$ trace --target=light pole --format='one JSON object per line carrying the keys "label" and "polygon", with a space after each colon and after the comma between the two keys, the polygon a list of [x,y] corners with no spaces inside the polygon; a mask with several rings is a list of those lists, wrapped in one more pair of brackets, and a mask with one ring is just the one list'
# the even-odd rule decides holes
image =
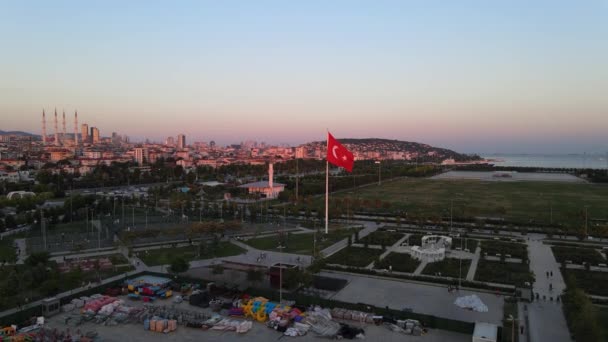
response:
{"label": "light pole", "polygon": [[381,163],[378,159],[376,162],[375,160],[375,164],[379,165],[378,166],[378,186],[382,185],[381,184]]}
{"label": "light pole", "polygon": [[450,199],[450,233],[452,232],[453,222],[453,199]]}
{"label": "light pole", "polygon": [[585,238],[587,237],[588,233],[588,205],[585,205]]}
{"label": "light pole", "polygon": [[519,319],[514,318],[512,314],[509,314],[507,321],[510,321],[512,324],[512,330],[511,341],[514,341],[515,331],[515,327],[514,325],[516,321],[519,322]]}

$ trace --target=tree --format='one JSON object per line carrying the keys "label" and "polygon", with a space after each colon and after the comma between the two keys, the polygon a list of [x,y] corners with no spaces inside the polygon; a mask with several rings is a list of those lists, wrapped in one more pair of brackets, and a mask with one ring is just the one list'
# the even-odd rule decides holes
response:
{"label": "tree", "polygon": [[25,264],[32,267],[39,265],[45,265],[49,262],[50,254],[47,252],[36,252],[38,253],[33,253],[25,260]]}
{"label": "tree", "polygon": [[169,270],[170,272],[175,274],[180,273],[186,272],[189,269],[190,265],[183,257],[179,256],[174,258],[171,262]]}

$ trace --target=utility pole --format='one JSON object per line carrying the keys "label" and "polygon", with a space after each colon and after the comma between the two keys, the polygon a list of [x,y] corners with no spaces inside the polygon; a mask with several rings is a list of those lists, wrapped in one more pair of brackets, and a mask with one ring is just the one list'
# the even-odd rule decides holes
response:
{"label": "utility pole", "polygon": [[295,187],[296,192],[295,197],[296,195],[296,202],[298,202],[299,198],[299,175],[298,158],[296,158],[296,189]]}
{"label": "utility pole", "polygon": [[148,219],[147,206],[144,206],[145,214],[145,228],[147,231]]}
{"label": "utility pole", "polygon": [[73,190],[71,186],[70,189],[70,222],[73,222],[73,202],[72,204]]}
{"label": "utility pole", "polygon": [[42,208],[40,208],[41,220],[41,229],[43,241],[43,248],[46,252],[47,247],[46,234],[46,228],[45,224],[44,213]]}
{"label": "utility pole", "polygon": [[86,229],[87,233],[89,232],[88,227],[89,229],[88,211],[88,205],[85,206],[86,214]]}
{"label": "utility pole", "polygon": [[450,233],[452,232],[453,222],[453,199],[451,199],[450,202]]}
{"label": "utility pole", "polygon": [[588,235],[588,205],[585,205],[585,237],[589,236]]}
{"label": "utility pole", "polygon": [[124,201],[124,195],[122,198],[122,223],[123,229],[124,229],[126,222],[125,223],[125,218]]}
{"label": "utility pole", "polygon": [[378,186],[382,185],[381,184],[381,163],[378,159],[376,162],[375,160],[375,164],[378,164]]}
{"label": "utility pole", "polygon": [[[459,259],[459,289],[461,288],[462,270],[462,255]],[[463,247],[463,239],[462,237],[460,238],[461,242],[461,251],[464,251],[462,247]]]}

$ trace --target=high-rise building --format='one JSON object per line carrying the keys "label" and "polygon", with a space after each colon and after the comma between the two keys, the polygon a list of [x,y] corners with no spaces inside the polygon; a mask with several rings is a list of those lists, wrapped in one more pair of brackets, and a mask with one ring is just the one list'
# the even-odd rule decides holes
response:
{"label": "high-rise building", "polygon": [[295,157],[299,159],[306,158],[307,154],[306,147],[302,146],[300,146],[295,148]]}
{"label": "high-rise building", "polygon": [[135,148],[135,159],[136,161],[140,166],[144,164],[144,162],[148,162],[149,159],[148,154],[148,149],[146,148],[137,147],[139,148]]}
{"label": "high-rise building", "polygon": [[184,134],[179,134],[177,137],[177,147],[180,149],[182,149],[186,147],[186,138]]}
{"label": "high-rise building", "polygon": [[92,143],[95,144],[99,143],[100,139],[100,133],[98,128],[96,127],[91,127],[90,132],[91,130],[90,136],[91,134]]}
{"label": "high-rise building", "polygon": [[171,146],[175,145],[175,141],[174,137],[170,137],[172,136],[168,137],[167,138],[165,142],[165,145]]}
{"label": "high-rise building", "polygon": [[89,139],[89,129],[88,124],[84,123],[81,126],[81,137],[83,144],[86,143],[90,142]]}

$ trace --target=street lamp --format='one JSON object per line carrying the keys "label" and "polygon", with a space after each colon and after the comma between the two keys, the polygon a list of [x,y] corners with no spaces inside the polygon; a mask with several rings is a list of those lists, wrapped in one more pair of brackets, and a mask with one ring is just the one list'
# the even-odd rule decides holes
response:
{"label": "street lamp", "polygon": [[588,205],[585,205],[585,235],[585,239],[588,235]]}
{"label": "street lamp", "polygon": [[512,330],[511,341],[514,341],[515,329],[514,325],[516,321],[518,322],[521,320],[519,319],[514,318],[512,314],[509,314],[507,321],[511,322],[512,326]]}
{"label": "street lamp", "polygon": [[375,164],[379,165],[378,166],[378,184],[380,187],[381,183],[381,163],[378,159],[376,162],[375,160]]}

